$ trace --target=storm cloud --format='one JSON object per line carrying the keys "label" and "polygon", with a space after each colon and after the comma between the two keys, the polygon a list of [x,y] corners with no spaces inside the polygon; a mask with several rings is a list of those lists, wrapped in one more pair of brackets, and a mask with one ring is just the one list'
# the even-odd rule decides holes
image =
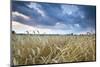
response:
{"label": "storm cloud", "polygon": [[55,34],[57,30],[60,30],[61,33],[61,29],[64,33],[68,33],[70,29],[70,32],[77,33],[91,31],[91,30],[95,31],[96,21],[96,6],[83,5],[79,5],[65,4],[48,3],[32,2],[16,1],[15,1],[12,1],[12,24],[14,23],[13,21],[15,21],[21,24],[27,25],[33,27],[34,29],[34,27],[42,29],[48,29],[52,30],[50,31],[55,30]]}

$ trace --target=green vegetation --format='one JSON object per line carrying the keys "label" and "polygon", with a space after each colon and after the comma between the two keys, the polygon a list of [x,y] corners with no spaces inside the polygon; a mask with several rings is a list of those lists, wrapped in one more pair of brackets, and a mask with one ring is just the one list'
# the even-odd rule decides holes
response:
{"label": "green vegetation", "polygon": [[28,35],[30,34],[24,35],[12,34],[11,44],[12,54],[12,61],[13,65],[19,65],[36,64],[43,64],[54,63],[71,62],[89,61],[95,61],[96,59],[96,50],[95,35],[89,35],[77,36],[79,35],[75,36],[48,36]]}

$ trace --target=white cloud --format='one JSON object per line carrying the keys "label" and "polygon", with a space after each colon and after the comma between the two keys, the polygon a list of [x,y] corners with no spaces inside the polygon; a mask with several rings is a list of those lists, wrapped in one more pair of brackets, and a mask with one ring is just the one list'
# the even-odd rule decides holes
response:
{"label": "white cloud", "polygon": [[21,13],[17,12],[12,12],[12,16],[13,18],[17,16],[20,16],[24,18],[25,19],[29,19],[31,18]]}
{"label": "white cloud", "polygon": [[43,10],[39,8],[41,8],[41,5],[40,5],[36,3],[31,3],[27,6],[31,8],[32,8],[38,12],[41,16],[45,17],[45,14]]}
{"label": "white cloud", "polygon": [[73,25],[77,28],[80,28],[80,25],[79,24],[75,24]]}
{"label": "white cloud", "polygon": [[84,19],[86,17],[83,15],[81,15],[81,18]]}
{"label": "white cloud", "polygon": [[27,30],[29,31],[34,30],[36,29],[32,27],[27,25],[21,24],[21,23],[16,21],[12,21],[12,30],[13,30],[17,33],[27,33],[24,31],[28,31]]}
{"label": "white cloud", "polygon": [[67,27],[67,25],[63,24],[64,23],[57,22],[55,26],[53,27],[57,29],[58,28],[59,29],[63,29]]}
{"label": "white cloud", "polygon": [[39,34],[47,33],[48,34],[53,31],[49,30],[51,29],[43,29],[35,27],[29,26],[30,25],[25,25],[15,21],[12,21],[12,30],[13,30],[17,33],[24,33],[25,35],[26,31],[29,31],[29,33],[33,33],[34,30],[37,34],[37,30],[41,33]]}
{"label": "white cloud", "polygon": [[61,7],[63,12],[61,13],[71,15],[72,14],[79,10],[77,6],[69,5],[62,5]]}

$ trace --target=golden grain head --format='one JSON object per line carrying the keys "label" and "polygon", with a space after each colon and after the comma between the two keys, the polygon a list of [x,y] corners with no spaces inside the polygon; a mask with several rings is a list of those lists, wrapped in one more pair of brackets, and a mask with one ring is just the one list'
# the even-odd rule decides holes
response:
{"label": "golden grain head", "polygon": [[[96,59],[96,50],[95,37],[94,35],[88,36],[38,36],[32,35],[34,36],[27,34],[29,35],[22,35],[24,36],[18,35],[17,34],[12,37],[11,46],[13,51],[12,56],[13,56],[12,59],[14,65],[18,65],[20,64],[24,65],[31,64],[43,64],[54,63],[69,62],[86,61],[95,61]],[[37,30],[38,34],[40,33]],[[33,33],[35,34],[34,30]],[[27,32],[28,34],[28,31]]]}

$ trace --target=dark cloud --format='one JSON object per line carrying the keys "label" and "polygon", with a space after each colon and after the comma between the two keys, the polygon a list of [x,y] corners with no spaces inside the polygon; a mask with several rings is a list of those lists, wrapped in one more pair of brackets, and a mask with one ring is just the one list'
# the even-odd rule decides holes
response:
{"label": "dark cloud", "polygon": [[[56,25],[59,21],[60,24],[65,24],[63,25],[75,27],[75,23],[77,27],[78,24],[79,26],[79,28],[76,27],[76,28],[72,30],[75,30],[79,31],[84,30],[90,28],[95,30],[96,22],[96,8],[95,6],[83,5],[85,6],[81,5],[73,5],[61,4],[41,3],[26,2],[20,1],[13,1],[12,4],[12,12],[17,12],[27,16],[31,18],[30,19],[26,19],[20,16],[13,17],[12,20],[17,21],[23,24],[34,26],[35,25],[40,25],[40,27],[44,27],[42,28],[56,26]],[[67,27],[65,28],[61,28],[64,29],[70,29]],[[54,28],[56,27],[52,27]],[[34,4],[31,4],[32,3]]]}

